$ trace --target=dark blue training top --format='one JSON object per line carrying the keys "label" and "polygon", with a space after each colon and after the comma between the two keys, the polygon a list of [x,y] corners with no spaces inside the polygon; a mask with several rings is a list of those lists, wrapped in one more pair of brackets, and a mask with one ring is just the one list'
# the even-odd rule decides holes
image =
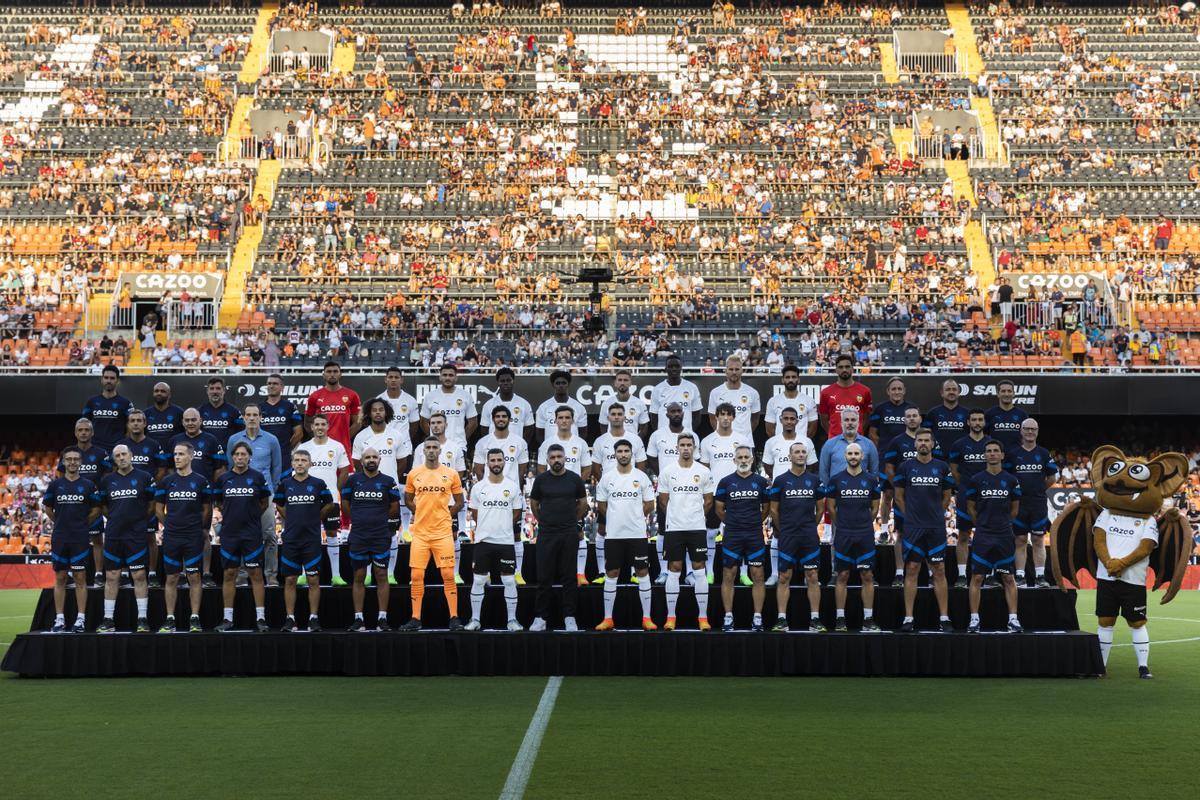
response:
{"label": "dark blue training top", "polygon": [[141,442],[136,442],[127,436],[118,441],[116,445],[125,445],[131,452],[133,467],[146,472],[153,476],[157,474],[160,468],[173,466],[157,441],[147,435]]}
{"label": "dark blue training top", "polygon": [[291,544],[303,544],[307,542],[320,543],[322,522],[321,511],[326,505],[334,502],[332,494],[321,479],[310,474],[303,480],[297,480],[292,474],[282,479],[277,486],[274,493],[274,502],[286,509],[286,518],[283,531],[283,542]]}
{"label": "dark blue training top", "polygon": [[770,485],[766,478],[756,473],[743,478],[735,472],[721,479],[714,494],[714,500],[725,503],[725,536],[762,536],[762,526],[761,505],[770,501],[769,493]]}
{"label": "dark blue training top", "polygon": [[1020,425],[1029,416],[1024,410],[1014,406],[1011,410],[1005,411],[997,405],[985,412],[985,430],[988,435],[1000,441],[1004,448],[1006,453],[1020,445]]}
{"label": "dark blue training top", "polygon": [[930,428],[934,433],[935,440],[939,442],[952,442],[966,433],[969,410],[961,404],[951,409],[942,404],[928,410],[923,418],[922,427]]}
{"label": "dark blue training top", "polygon": [[249,468],[243,474],[230,470],[222,474],[213,488],[213,500],[220,506],[222,513],[221,537],[260,539],[262,535],[260,499],[273,496],[265,477],[259,471]]}
{"label": "dark blue training top", "polygon": [[211,489],[208,479],[194,470],[187,476],[181,476],[176,472],[172,472],[158,482],[155,496],[156,502],[163,502],[166,507],[166,519],[163,526],[163,537],[168,538],[193,540],[201,538],[203,534],[203,508],[211,503]]}
{"label": "dark blue training top", "polygon": [[264,400],[259,402],[260,411],[262,416],[261,425],[262,430],[275,436],[279,444],[282,458],[282,464],[286,467],[290,466],[290,457],[292,433],[295,426],[303,423],[303,417],[291,401],[281,397],[278,405],[273,405]]}
{"label": "dark blue training top", "polygon": [[202,475],[210,482],[217,468],[226,466],[227,460],[223,447],[217,439],[210,434],[202,431],[197,436],[192,437],[185,433],[176,435],[169,443],[168,456],[173,466],[174,447],[178,444],[184,442],[191,444],[193,448],[192,470]]}
{"label": "dark blue training top", "polygon": [[985,436],[979,441],[974,440],[969,434],[955,441],[949,448],[948,459],[950,463],[958,467],[960,478],[964,485],[970,477],[986,469],[985,446],[990,437]]}
{"label": "dark blue training top", "polygon": [[1022,498],[1022,505],[1041,502],[1044,507],[1046,496],[1045,476],[1058,474],[1059,469],[1048,450],[1040,445],[1031,450],[1026,450],[1021,444],[1006,452],[1004,469],[1017,477],[1021,484]]}
{"label": "dark blue training top", "polygon": [[388,522],[391,503],[400,500],[400,491],[395,480],[386,474],[380,473],[371,478],[362,472],[356,472],[349,475],[341,492],[342,498],[350,501],[350,516],[353,533],[364,536],[390,537]]}
{"label": "dark blue training top", "polygon": [[210,434],[221,444],[222,448],[226,447],[229,439],[232,434],[244,428],[241,413],[236,407],[226,401],[215,407],[210,402],[205,402],[198,409],[201,419],[201,427],[203,431]]}
{"label": "dark blue training top", "polygon": [[910,459],[902,464],[893,481],[894,486],[904,489],[905,510],[904,517],[906,528],[930,528],[944,530],[945,522],[942,500],[943,490],[954,488],[954,481],[948,464],[938,459],[931,459],[927,464],[915,459]]}
{"label": "dark blue training top", "polygon": [[963,494],[963,505],[968,501],[974,501],[976,511],[974,522],[976,534],[992,534],[1012,536],[1011,502],[1021,497],[1021,489],[1018,479],[1009,473],[1003,471],[995,475],[984,471],[973,476],[969,481],[965,481],[966,488]]}
{"label": "dark blue training top", "polygon": [[158,442],[165,452],[169,450],[171,440],[176,436],[184,432],[182,424],[183,409],[170,403],[166,409],[160,411],[156,406],[152,405],[143,410],[147,420],[146,431],[147,436]]}
{"label": "dark blue training top", "polygon": [[805,472],[798,476],[789,469],[775,477],[769,490],[770,499],[779,503],[780,534],[786,536],[800,536],[811,538],[817,535],[815,512],[816,506],[822,496],[820,483],[817,475]]}
{"label": "dark blue training top", "polygon": [[843,470],[831,478],[829,483],[823,489],[824,495],[834,500],[836,504],[836,529],[838,534],[847,534],[873,537],[874,531],[872,508],[872,503],[880,498],[881,488],[877,477],[869,474],[865,470],[856,475],[852,475],[847,471]]}
{"label": "dark blue training top", "polygon": [[915,404],[906,401],[900,404],[893,403],[889,400],[876,406],[869,418],[869,425],[878,429],[878,439],[880,447],[884,447],[896,437],[905,432],[905,424],[904,420],[905,412],[910,408],[916,408]]}
{"label": "dark blue training top", "polygon": [[89,531],[88,519],[91,509],[97,505],[96,490],[94,482],[82,477],[72,480],[62,477],[56,477],[49,485],[42,500],[42,504],[55,511],[53,539],[87,543]]}
{"label": "dark blue training top", "polygon": [[134,468],[127,476],[114,471],[101,479],[97,495],[98,503],[107,506],[105,537],[143,541],[147,530],[147,520],[151,502],[155,497],[154,477],[148,472]]}
{"label": "dark blue training top", "polygon": [[125,435],[127,418],[130,411],[135,410],[132,402],[119,394],[109,399],[99,394],[87,400],[83,409],[82,416],[92,421],[94,443],[110,451],[117,441]]}

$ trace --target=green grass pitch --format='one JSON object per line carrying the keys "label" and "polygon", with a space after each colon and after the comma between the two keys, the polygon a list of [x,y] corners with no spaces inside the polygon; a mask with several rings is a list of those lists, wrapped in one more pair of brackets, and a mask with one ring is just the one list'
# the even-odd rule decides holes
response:
{"label": "green grass pitch", "polygon": [[[1200,707],[1200,592],[1183,592],[1170,606],[1151,605],[1153,683],[1138,680],[1127,628],[1120,622],[1107,680],[801,678],[797,679],[568,678],[563,682],[525,792],[526,798],[752,798],[767,797],[1010,798],[1024,795],[1071,798],[1196,797],[1193,769],[1196,714]],[[546,684],[544,678],[261,678],[26,680],[0,674],[0,732],[8,751],[0,760],[0,793],[7,798],[140,797],[166,789],[196,797],[306,797],[498,798]],[[29,624],[37,592],[0,591],[0,650]],[[1094,626],[1091,592],[1078,602],[1084,627]]]}

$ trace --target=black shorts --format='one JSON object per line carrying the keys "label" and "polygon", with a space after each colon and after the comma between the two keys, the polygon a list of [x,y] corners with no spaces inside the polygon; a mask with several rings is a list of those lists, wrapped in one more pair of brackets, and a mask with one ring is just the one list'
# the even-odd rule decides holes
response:
{"label": "black shorts", "polygon": [[835,531],[833,546],[833,567],[835,572],[849,571],[853,569],[864,570],[873,570],[876,551],[876,546],[872,534],[853,533],[845,534]]}
{"label": "black shorts", "polygon": [[1015,535],[1030,534],[1041,534],[1047,532],[1051,526],[1047,515],[1046,506],[1044,499],[1039,502],[1031,505],[1021,504],[1017,516],[1013,521],[1013,527]]}
{"label": "black shorts", "polygon": [[724,567],[736,566],[743,560],[748,567],[763,567],[767,547],[761,535],[737,535],[731,536],[727,534],[723,539],[721,546],[721,551],[725,560]]}
{"label": "black shorts", "polygon": [[473,552],[473,572],[477,575],[489,575],[497,569],[503,577],[515,574],[515,546],[511,544],[499,544],[491,542],[482,542],[474,545]]}
{"label": "black shorts", "polygon": [[667,562],[682,562],[686,555],[694,562],[704,562],[708,560],[707,532],[704,530],[694,531],[668,531],[665,536],[664,554]]}
{"label": "black shorts", "polygon": [[279,549],[279,574],[284,577],[295,576],[304,573],[310,576],[318,575],[320,566],[322,549],[320,541],[311,539],[301,542],[284,543]]}
{"label": "black shorts", "polygon": [[819,569],[821,549],[818,535],[814,531],[811,535],[780,535],[778,539],[779,565],[781,571],[791,570],[797,566],[804,570]]}
{"label": "black shorts", "polygon": [[204,537],[189,539],[164,539],[161,551],[164,564],[164,572],[168,575],[183,573],[187,575],[198,574],[201,569],[204,549]]}
{"label": "black shorts", "polygon": [[979,532],[972,542],[970,565],[971,574],[987,575],[993,572],[1002,575],[1013,575],[1015,570],[1015,539],[1011,536]]}
{"label": "black shorts", "polygon": [[106,538],[103,547],[104,571],[111,571],[119,570],[126,567],[132,572],[146,569],[148,557],[148,546],[144,539],[139,541],[122,538]]}
{"label": "black shorts", "polygon": [[605,538],[605,565],[606,571],[613,571],[628,567],[636,571],[648,570],[649,544],[645,538],[619,538],[609,539]]}
{"label": "black shorts", "polygon": [[262,558],[264,551],[264,545],[261,534],[253,537],[242,536],[234,538],[222,537],[220,548],[219,552],[227,569],[244,566],[248,569],[258,569],[262,567]]}
{"label": "black shorts", "polygon": [[931,564],[944,563],[947,541],[945,528],[918,528],[914,527],[905,531],[902,540],[902,546],[905,562],[916,562],[927,561]]}
{"label": "black shorts", "polygon": [[354,570],[366,569],[369,563],[379,568],[387,569],[390,561],[392,539],[391,535],[380,535],[376,534],[368,535],[360,534],[356,535],[352,526],[349,538],[348,545],[349,554]]}
{"label": "black shorts", "polygon": [[1097,581],[1096,608],[1096,616],[1101,618],[1123,616],[1129,623],[1147,621],[1147,591],[1145,585],[1137,585],[1118,580],[1103,579]]}
{"label": "black shorts", "polygon": [[86,539],[82,540],[54,541],[53,536],[50,554],[54,572],[86,570],[87,566],[87,558],[91,551],[90,543]]}

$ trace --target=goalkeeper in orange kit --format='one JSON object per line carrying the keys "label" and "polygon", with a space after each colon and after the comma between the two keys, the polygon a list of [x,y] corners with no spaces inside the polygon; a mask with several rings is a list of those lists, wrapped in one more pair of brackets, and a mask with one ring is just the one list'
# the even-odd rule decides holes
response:
{"label": "goalkeeper in orange kit", "polygon": [[423,443],[423,463],[411,469],[407,477],[404,494],[405,505],[414,514],[410,529],[412,539],[410,553],[410,590],[413,619],[399,627],[400,631],[411,632],[420,630],[426,568],[432,556],[441,574],[450,615],[449,631],[459,631],[464,628],[458,616],[458,598],[454,572],[454,537],[451,520],[463,507],[463,488],[458,472],[440,463],[441,444],[436,437],[429,437]]}

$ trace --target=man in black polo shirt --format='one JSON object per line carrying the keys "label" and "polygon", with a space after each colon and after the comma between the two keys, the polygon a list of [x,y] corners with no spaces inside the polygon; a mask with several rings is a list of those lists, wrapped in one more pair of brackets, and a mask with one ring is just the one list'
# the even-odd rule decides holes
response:
{"label": "man in black polo shirt", "polygon": [[536,551],[538,584],[535,607],[535,618],[529,630],[534,632],[545,631],[552,586],[556,581],[562,584],[565,627],[567,631],[577,631],[575,612],[577,595],[576,566],[576,551],[583,534],[578,522],[586,516],[588,508],[586,488],[582,478],[574,472],[566,469],[565,451],[561,444],[553,443],[547,450],[547,470],[536,477],[530,493],[530,508],[538,524]]}

